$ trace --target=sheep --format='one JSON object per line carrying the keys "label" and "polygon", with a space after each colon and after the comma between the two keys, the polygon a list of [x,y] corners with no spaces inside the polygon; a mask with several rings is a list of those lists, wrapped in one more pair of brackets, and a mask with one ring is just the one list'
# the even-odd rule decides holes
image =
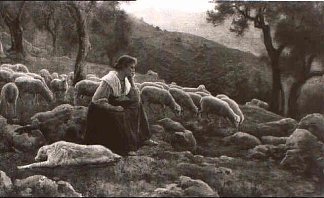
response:
{"label": "sheep", "polygon": [[94,94],[96,90],[99,87],[100,83],[101,82],[97,82],[89,80],[82,80],[77,83],[76,83],[74,87],[75,87],[74,96],[74,105],[79,105],[79,103],[78,101],[82,95],[83,96],[92,97]]}
{"label": "sheep", "polygon": [[31,94],[39,94],[49,103],[51,103],[53,100],[53,94],[51,90],[46,86],[44,86],[44,84],[41,80],[32,78],[32,77],[27,76],[29,77],[22,76],[15,79],[15,84],[16,84],[18,88],[20,93]]}
{"label": "sheep", "polygon": [[121,156],[114,153],[110,150],[103,146],[99,145],[83,145],[70,142],[63,141],[59,141],[49,145],[43,146],[39,149],[35,158],[36,163],[31,164],[17,167],[19,169],[25,169],[45,167],[69,166],[82,165],[99,164],[116,162],[120,160]]}
{"label": "sheep", "polygon": [[178,86],[180,85],[172,84],[172,82],[169,86],[169,88],[175,88],[182,89],[184,87]]}
{"label": "sheep", "polygon": [[173,111],[176,116],[180,116],[181,112],[181,106],[178,104],[176,102],[172,96],[169,91],[152,86],[147,86],[143,88],[140,93],[142,103],[144,104],[147,103],[149,104],[149,108],[152,109],[150,105],[151,103],[156,104],[160,104],[164,110],[166,105],[167,106]]}
{"label": "sheep", "polygon": [[155,83],[156,82],[144,82],[140,84],[140,89],[139,87],[140,90],[144,88],[146,86],[152,86],[157,87],[161,89],[164,89],[164,87]]}
{"label": "sheep", "polygon": [[164,89],[169,90],[169,87],[166,83],[162,82],[157,82],[159,81],[155,82],[155,83],[164,87]]}
{"label": "sheep", "polygon": [[57,72],[53,72],[51,75],[52,79],[59,79],[59,76]]}
{"label": "sheep", "polygon": [[219,94],[215,96],[220,99],[225,98],[229,98],[227,95],[223,94]]}
{"label": "sheep", "polygon": [[73,83],[74,77],[74,72],[69,72],[68,75],[68,84],[70,87]]}
{"label": "sheep", "polygon": [[187,93],[181,89],[174,88],[170,88],[169,91],[170,93],[178,104],[181,106],[183,110],[186,109],[193,113],[197,116],[198,116],[198,108],[193,101],[188,93]]}
{"label": "sheep", "polygon": [[56,100],[60,99],[65,100],[63,99],[65,94],[68,89],[68,86],[67,79],[53,79],[50,84],[50,87],[52,91],[54,94],[55,101]]}
{"label": "sheep", "polygon": [[153,76],[154,78],[158,79],[158,73],[151,70],[148,70],[147,73],[147,75]]}
{"label": "sheep", "polygon": [[199,85],[197,88],[185,87],[184,87],[181,89],[187,92],[203,92],[209,94],[211,93],[205,89],[207,88],[203,85]]}
{"label": "sheep", "polygon": [[140,90],[141,84],[142,83],[134,83],[138,90]]}
{"label": "sheep", "polygon": [[226,102],[227,102],[234,112],[235,113],[240,117],[240,121],[239,124],[242,124],[244,120],[244,116],[239,106],[234,100],[229,98],[227,96],[225,97],[219,98],[222,100]]}
{"label": "sheep", "polygon": [[12,82],[13,78],[13,72],[5,69],[3,68],[1,68],[0,71],[0,82],[9,83],[7,82]]}
{"label": "sheep", "polygon": [[58,76],[60,77],[58,78],[62,80],[67,79],[68,75],[67,77],[67,74],[61,74]]}
{"label": "sheep", "polygon": [[1,109],[5,109],[5,113],[7,116],[9,106],[11,106],[13,110],[13,117],[16,117],[17,104],[17,100],[19,95],[19,91],[18,88],[15,83],[11,82],[4,85],[1,90],[0,101]]}
{"label": "sheep", "polygon": [[195,105],[199,108],[197,109],[200,109],[200,101],[202,96],[196,93],[190,92],[187,93],[190,95],[190,96]]}
{"label": "sheep", "polygon": [[97,77],[90,77],[86,79],[97,82],[101,82],[101,79]]}
{"label": "sheep", "polygon": [[236,114],[234,112],[231,108],[228,103],[224,101],[213,96],[204,96],[206,97],[202,97],[200,103],[201,108],[200,111],[200,118],[204,112],[207,116],[208,119],[208,113],[212,113],[229,119],[235,126],[237,128],[239,124],[240,120],[240,117]]}
{"label": "sheep", "polygon": [[50,73],[47,69],[42,69],[39,71],[39,75],[44,78],[45,82],[46,82],[47,86],[50,86],[50,82],[52,81],[52,77]]}
{"label": "sheep", "polygon": [[19,63],[14,65],[8,64],[2,64],[0,67],[8,68],[14,70],[12,71],[27,73],[29,72],[28,68],[24,65]]}
{"label": "sheep", "polygon": [[87,74],[86,77],[86,79],[93,78],[91,77],[96,77],[99,78],[94,74]]}
{"label": "sheep", "polygon": [[203,92],[199,92],[201,91],[197,92],[194,93],[201,95],[202,97],[206,96],[210,96],[210,94]]}

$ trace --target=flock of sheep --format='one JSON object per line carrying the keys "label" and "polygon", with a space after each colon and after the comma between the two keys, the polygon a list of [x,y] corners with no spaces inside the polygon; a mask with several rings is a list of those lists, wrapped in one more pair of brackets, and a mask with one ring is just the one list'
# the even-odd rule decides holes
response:
{"label": "flock of sheep", "polygon": [[[88,74],[85,79],[80,81],[73,86],[72,85],[74,75],[73,72],[66,74],[59,74],[55,72],[51,74],[47,69],[41,69],[38,74],[30,72],[26,66],[22,64],[1,64],[0,69],[1,107],[5,110],[4,115],[9,108],[13,109],[14,118],[16,115],[17,101],[18,97],[23,98],[30,96],[34,104],[38,103],[39,96],[42,96],[48,104],[52,104],[53,102],[70,103],[77,106],[82,104],[81,100],[87,97],[86,106],[90,101],[100,83],[100,78],[93,74]],[[152,109],[151,104],[157,104],[162,106],[162,110],[168,107],[178,116],[183,116],[185,112],[192,116],[200,118],[205,114],[209,120],[209,114],[214,114],[228,119],[237,127],[243,122],[244,116],[238,105],[234,100],[223,94],[212,96],[210,92],[206,89],[204,85],[201,85],[196,88],[179,86],[174,83],[169,84],[162,82],[144,82],[135,84],[138,89],[143,104],[148,104],[149,109]]]}

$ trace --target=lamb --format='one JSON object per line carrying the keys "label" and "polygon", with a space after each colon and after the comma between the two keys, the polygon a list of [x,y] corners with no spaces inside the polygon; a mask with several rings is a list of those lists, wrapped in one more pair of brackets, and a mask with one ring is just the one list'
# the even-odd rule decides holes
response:
{"label": "lamb", "polygon": [[206,96],[201,98],[200,104],[201,106],[200,115],[201,117],[204,112],[207,116],[208,119],[208,113],[212,113],[229,119],[235,126],[237,128],[239,124],[240,120],[240,117],[234,113],[234,112],[231,108],[228,103],[224,101],[213,96]]}
{"label": "lamb", "polygon": [[164,110],[166,105],[167,106],[176,114],[174,115],[180,116],[181,112],[181,106],[178,104],[176,102],[172,96],[169,91],[152,86],[147,86],[143,88],[140,93],[142,103],[148,103],[150,108],[152,109],[150,105],[151,103],[155,104],[159,104],[161,105]]}
{"label": "lamb", "polygon": [[155,83],[156,82],[144,82],[140,84],[140,90],[144,88],[146,86],[152,86],[157,87],[161,89],[164,89],[164,87]]}
{"label": "lamb", "polygon": [[18,88],[15,83],[11,82],[4,85],[1,90],[0,101],[1,109],[5,109],[5,114],[8,115],[8,108],[11,106],[13,110],[13,117],[16,117],[17,104],[17,100],[19,95],[19,91]]}
{"label": "lamb", "polygon": [[49,103],[51,103],[53,100],[53,94],[51,90],[46,86],[44,86],[44,83],[40,80],[29,77],[22,76],[15,79],[15,84],[16,84],[18,88],[20,93],[31,94],[39,94]]}
{"label": "lamb", "polygon": [[195,104],[191,98],[189,94],[184,91],[180,89],[174,88],[170,88],[169,91],[170,93],[178,104],[182,107],[183,110],[186,109],[193,113],[197,116],[198,116],[198,108]]}
{"label": "lamb", "polygon": [[39,150],[34,160],[39,162],[17,167],[19,169],[26,169],[46,167],[69,166],[92,165],[111,163],[118,162],[121,158],[121,156],[114,153],[107,148],[101,145],[82,145],[64,141],[59,141],[49,145],[42,146]]}
{"label": "lamb", "polygon": [[225,97],[219,98],[222,100],[226,102],[227,102],[234,112],[235,113],[240,117],[240,121],[239,124],[242,124],[244,120],[244,116],[239,106],[234,100],[229,98],[227,96]]}

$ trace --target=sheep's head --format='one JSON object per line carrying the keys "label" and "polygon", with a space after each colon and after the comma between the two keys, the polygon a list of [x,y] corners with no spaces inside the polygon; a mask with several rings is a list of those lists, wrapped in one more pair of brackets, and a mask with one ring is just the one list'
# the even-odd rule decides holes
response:
{"label": "sheep's head", "polygon": [[206,90],[206,89],[205,85],[199,85],[198,88],[198,90],[202,90],[200,91]]}
{"label": "sheep's head", "polygon": [[46,161],[48,156],[47,154],[48,148],[48,146],[42,146],[38,151],[38,152],[35,158],[35,161]]}
{"label": "sheep's head", "polygon": [[240,117],[238,115],[234,115],[234,124],[236,128],[238,128],[240,123]]}
{"label": "sheep's head", "polygon": [[179,115],[180,117],[182,113],[182,109],[180,105],[178,104],[176,104],[173,110],[174,110],[175,115],[179,117]]}

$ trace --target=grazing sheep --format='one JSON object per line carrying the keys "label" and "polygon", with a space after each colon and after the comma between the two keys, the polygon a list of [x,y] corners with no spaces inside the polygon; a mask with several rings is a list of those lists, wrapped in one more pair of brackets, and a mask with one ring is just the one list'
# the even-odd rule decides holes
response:
{"label": "grazing sheep", "polygon": [[4,85],[1,90],[0,101],[0,103],[1,109],[5,109],[5,114],[8,115],[8,108],[11,106],[13,110],[13,117],[16,117],[17,104],[17,100],[19,95],[19,91],[18,88],[15,83],[14,83],[11,82]]}
{"label": "grazing sheep", "polygon": [[205,113],[207,116],[208,119],[208,113],[212,113],[229,119],[235,126],[237,128],[239,124],[240,120],[240,116],[236,115],[227,102],[224,101],[213,96],[204,96],[206,97],[202,97],[200,103],[201,107],[200,114]]}
{"label": "grazing sheep", "polygon": [[100,83],[98,82],[93,81],[89,80],[82,80],[77,83],[76,82],[75,89],[76,95],[78,96],[82,95],[92,97],[94,94],[97,88],[99,87]]}
{"label": "grazing sheep", "polygon": [[64,100],[64,97],[66,92],[68,88],[68,86],[67,79],[53,79],[50,84],[50,87],[54,95],[55,100],[60,100],[58,99]]}
{"label": "grazing sheep", "polygon": [[32,78],[33,77],[26,77],[22,76],[24,77],[19,77],[15,79],[15,84],[16,84],[18,88],[20,93],[31,94],[39,94],[49,103],[51,103],[53,100],[53,94],[51,90],[46,86],[44,86],[44,84],[41,80]]}
{"label": "grazing sheep", "polygon": [[215,96],[220,99],[226,98],[229,98],[227,95],[223,94],[219,94]]}
{"label": "grazing sheep", "polygon": [[200,101],[202,96],[196,93],[190,92],[188,92],[189,95],[194,103],[198,108],[199,110],[200,108]]}
{"label": "grazing sheep", "polygon": [[198,91],[200,92],[194,92],[197,94],[201,95],[202,97],[207,96],[212,96],[209,94],[204,92]]}
{"label": "grazing sheep", "polygon": [[121,159],[121,156],[117,155],[107,148],[101,145],[82,145],[73,143],[71,142],[59,141],[49,145],[42,146],[39,150],[34,160],[38,162],[27,165],[16,167],[19,169],[35,168],[46,167],[69,166],[102,164],[115,162]]}
{"label": "grazing sheep", "polygon": [[161,89],[164,89],[164,87],[155,83],[156,82],[144,82],[140,84],[140,90],[144,88],[146,86],[152,86],[157,87]]}
{"label": "grazing sheep", "polygon": [[5,69],[3,68],[1,68],[0,71],[0,82],[9,83],[7,82],[12,82],[13,78],[13,72]]}
{"label": "grazing sheep", "polygon": [[164,89],[169,90],[169,87],[166,83],[162,82],[155,82],[155,83],[164,87]]}
{"label": "grazing sheep", "polygon": [[53,72],[51,75],[52,79],[59,79],[59,76],[57,72]]}
{"label": "grazing sheep", "polygon": [[244,120],[244,116],[239,106],[234,100],[227,97],[227,98],[225,97],[221,97],[223,98],[219,98],[222,100],[226,102],[227,102],[234,112],[236,114],[240,117],[240,121],[239,124],[242,124]]}
{"label": "grazing sheep", "polygon": [[152,109],[150,105],[151,103],[155,104],[159,104],[161,105],[164,110],[166,105],[167,106],[176,114],[174,115],[180,116],[181,112],[181,108],[179,104],[177,104],[172,96],[169,91],[152,86],[145,86],[141,91],[141,100],[143,104],[147,103],[149,104],[149,108]]}
{"label": "grazing sheep", "polygon": [[205,86],[203,85],[199,85],[197,88],[185,87],[182,88],[183,91],[188,92],[203,92],[205,93],[210,94],[209,90],[208,92]]}
{"label": "grazing sheep", "polygon": [[39,75],[44,78],[45,82],[46,82],[47,86],[50,86],[50,82],[52,81],[52,77],[50,73],[47,69],[42,69],[39,71]]}
{"label": "grazing sheep", "polygon": [[[197,116],[198,116],[198,108],[195,104],[191,98],[189,94],[184,91],[180,89],[174,88],[170,88],[169,91],[177,103],[181,106],[183,110],[186,109],[187,109],[191,112]],[[184,111],[183,112],[184,114]]]}

